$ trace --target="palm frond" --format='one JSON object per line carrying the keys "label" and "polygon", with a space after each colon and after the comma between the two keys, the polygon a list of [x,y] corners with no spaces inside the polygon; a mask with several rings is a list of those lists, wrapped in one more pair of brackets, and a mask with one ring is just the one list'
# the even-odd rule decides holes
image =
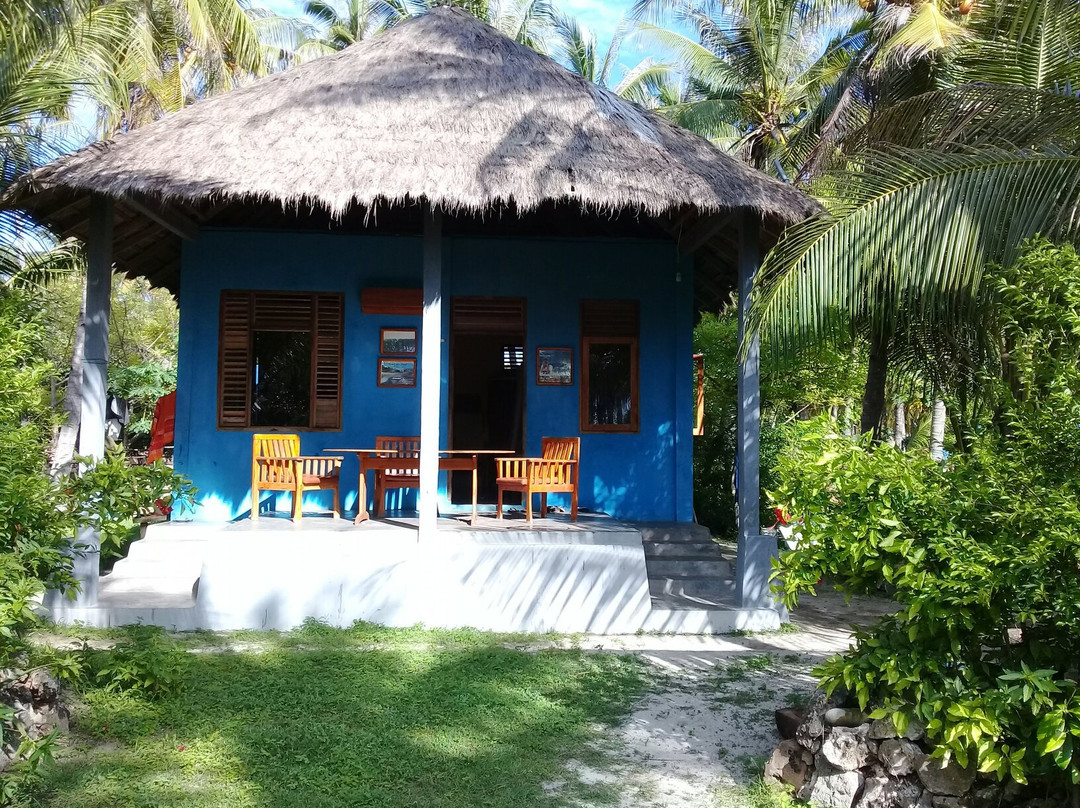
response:
{"label": "palm frond", "polygon": [[774,349],[782,353],[796,351],[805,343],[834,337],[842,322],[858,320],[868,314],[892,323],[902,310],[946,322],[964,321],[977,299],[983,269],[988,262],[1010,264],[1022,242],[1038,233],[1071,239],[1077,235],[1080,198],[1080,157],[1056,151],[1018,153],[999,149],[964,150],[946,153],[890,147],[862,159],[851,169],[825,178],[827,212],[788,229],[763,263],[750,312],[752,331],[764,331]]}

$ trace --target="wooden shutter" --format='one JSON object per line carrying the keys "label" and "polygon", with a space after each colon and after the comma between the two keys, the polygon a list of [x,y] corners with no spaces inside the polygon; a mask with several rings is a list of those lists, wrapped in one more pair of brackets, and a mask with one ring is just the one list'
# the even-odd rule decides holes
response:
{"label": "wooden shutter", "polygon": [[252,331],[310,332],[313,328],[313,295],[307,293],[258,291],[250,293],[254,301]]}
{"label": "wooden shutter", "polygon": [[525,311],[525,300],[520,298],[457,297],[452,300],[451,327],[454,334],[483,334],[524,335],[526,330]]}
{"label": "wooden shutter", "polygon": [[639,333],[639,306],[637,301],[629,300],[581,300],[581,336],[586,337],[592,336],[605,337],[637,337]]}
{"label": "wooden shutter", "polygon": [[312,334],[312,377],[310,423],[311,428],[340,429],[341,419],[344,309],[342,294],[322,293],[231,290],[221,292],[220,310],[218,427],[223,428],[247,428],[250,424],[252,371],[251,342],[253,332],[261,330],[307,332]]}
{"label": "wooden shutter", "polygon": [[337,429],[341,427],[342,371],[343,357],[343,328],[344,320],[343,299],[340,294],[317,294],[315,298],[315,314],[312,423],[314,428]]}
{"label": "wooden shutter", "polygon": [[248,426],[250,407],[250,357],[251,335],[251,296],[249,292],[223,291],[220,299],[218,428],[242,428]]}

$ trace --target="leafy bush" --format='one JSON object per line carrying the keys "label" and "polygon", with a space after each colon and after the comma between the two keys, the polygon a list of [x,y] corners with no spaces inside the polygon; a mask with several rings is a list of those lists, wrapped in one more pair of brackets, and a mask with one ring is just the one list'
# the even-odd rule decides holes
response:
{"label": "leafy bush", "polygon": [[[705,356],[705,434],[694,439],[694,501],[698,520],[707,525],[719,536],[737,535],[734,489],[736,443],[737,367],[737,316],[734,305],[718,315],[704,314],[694,331],[695,351]],[[823,349],[815,355],[804,358],[797,366],[782,368],[764,367],[761,385],[763,407],[760,444],[760,472],[762,491],[775,486],[774,468],[791,432],[783,425],[797,413],[837,405],[847,405],[859,398],[866,366],[857,352],[845,347],[839,350]],[[762,497],[762,525],[770,525],[774,521],[766,497]]]}
{"label": "leafy bush", "polygon": [[144,466],[130,464],[120,449],[109,453],[81,476],[70,482],[71,494],[76,501],[80,523],[96,526],[100,530],[102,559],[123,556],[139,522],[155,516],[167,517],[174,509],[182,510],[193,506],[196,491],[189,478],[177,473],[160,461]]}
{"label": "leafy bush", "polygon": [[185,687],[189,661],[186,653],[157,626],[131,626],[124,629],[125,635],[113,648],[106,650],[85,650],[85,675],[88,682],[109,692],[128,693],[153,700],[177,694]]}
{"label": "leafy bush", "polygon": [[857,634],[856,647],[817,669],[828,690],[842,685],[879,716],[891,714],[901,730],[911,719],[924,723],[939,752],[1002,778],[1080,784],[1080,400],[1072,392],[1080,389],[1080,260],[1074,251],[1040,242],[1030,247],[1017,267],[993,272],[989,280],[999,311],[1001,341],[1012,348],[1002,378],[986,380],[997,396],[994,419],[972,440],[970,450],[939,466],[923,455],[838,437],[826,425],[781,460],[776,500],[804,522],[802,545],[780,558],[778,571],[790,606],[822,577],[830,577],[846,592],[866,592],[885,584],[901,606],[898,613]]}

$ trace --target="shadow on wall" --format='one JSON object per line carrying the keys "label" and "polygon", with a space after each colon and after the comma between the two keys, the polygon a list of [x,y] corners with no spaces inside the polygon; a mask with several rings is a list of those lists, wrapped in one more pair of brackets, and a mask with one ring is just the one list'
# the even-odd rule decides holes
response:
{"label": "shadow on wall", "polygon": [[322,536],[300,543],[291,531],[257,532],[222,536],[209,544],[202,571],[197,607],[199,623],[208,629],[293,629],[310,617],[343,628],[358,619],[401,628],[418,624],[446,628],[473,626],[495,631],[631,633],[643,626],[652,608],[642,544],[478,544],[442,535],[431,541],[417,542],[413,531],[377,536],[362,530]]}

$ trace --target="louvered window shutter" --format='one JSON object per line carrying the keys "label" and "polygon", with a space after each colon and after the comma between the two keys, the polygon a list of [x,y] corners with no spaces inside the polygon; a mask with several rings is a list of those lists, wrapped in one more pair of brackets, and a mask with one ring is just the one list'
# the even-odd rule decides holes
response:
{"label": "louvered window shutter", "polygon": [[251,330],[251,293],[226,291],[221,294],[220,319],[218,424],[220,428],[243,428],[249,424],[251,363],[250,352]]}
{"label": "louvered window shutter", "polygon": [[231,290],[222,292],[220,308],[219,387],[218,428],[244,428],[250,426],[252,378],[252,334],[257,331],[304,332],[312,335],[310,426],[317,429],[340,429],[341,417],[344,310],[343,295],[335,293],[310,293]]}
{"label": "louvered window shutter", "polygon": [[338,430],[341,426],[341,406],[344,314],[342,296],[337,294],[317,294],[315,300],[314,377],[312,427]]}

